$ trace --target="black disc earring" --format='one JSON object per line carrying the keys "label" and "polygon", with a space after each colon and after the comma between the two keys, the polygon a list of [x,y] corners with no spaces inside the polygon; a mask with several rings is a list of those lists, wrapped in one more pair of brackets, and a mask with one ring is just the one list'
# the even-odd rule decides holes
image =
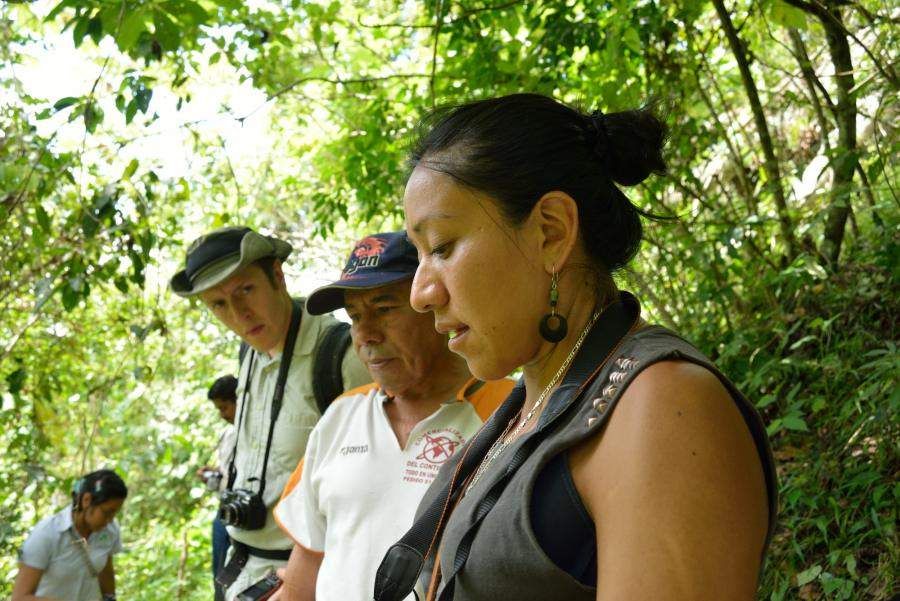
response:
{"label": "black disc earring", "polygon": [[567,334],[568,326],[566,318],[556,312],[559,294],[558,289],[558,275],[554,267],[551,277],[550,300],[550,313],[544,315],[539,324],[539,332],[544,339],[550,342],[557,343],[564,339]]}

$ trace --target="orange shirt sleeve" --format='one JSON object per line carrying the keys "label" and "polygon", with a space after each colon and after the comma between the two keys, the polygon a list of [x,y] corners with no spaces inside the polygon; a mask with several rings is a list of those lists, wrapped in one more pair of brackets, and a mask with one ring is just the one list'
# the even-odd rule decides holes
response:
{"label": "orange shirt sleeve", "polygon": [[285,499],[299,483],[301,479],[304,463],[304,459],[301,458],[286,484],[282,492],[279,502]]}
{"label": "orange shirt sleeve", "polygon": [[514,381],[505,377],[503,380],[488,381],[471,395],[468,400],[472,404],[482,421],[486,421],[496,409],[508,396],[515,385]]}

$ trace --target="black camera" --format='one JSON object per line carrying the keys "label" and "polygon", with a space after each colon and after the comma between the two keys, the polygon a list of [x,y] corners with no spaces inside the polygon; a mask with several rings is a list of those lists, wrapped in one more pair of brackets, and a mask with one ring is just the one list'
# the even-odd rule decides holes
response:
{"label": "black camera", "polygon": [[267,514],[267,509],[259,494],[246,489],[224,490],[220,497],[220,507],[218,513],[219,519],[226,524],[246,530],[257,530],[263,528],[266,522]]}

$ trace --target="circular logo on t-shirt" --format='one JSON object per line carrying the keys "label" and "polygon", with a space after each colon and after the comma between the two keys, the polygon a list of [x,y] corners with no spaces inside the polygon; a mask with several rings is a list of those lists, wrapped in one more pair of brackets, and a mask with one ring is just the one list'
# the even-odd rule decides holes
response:
{"label": "circular logo on t-shirt", "polygon": [[460,444],[464,442],[463,438],[459,432],[453,429],[446,430],[430,431],[423,434],[422,439],[422,452],[415,458],[418,460],[423,460],[429,463],[438,465],[443,463],[453,456]]}

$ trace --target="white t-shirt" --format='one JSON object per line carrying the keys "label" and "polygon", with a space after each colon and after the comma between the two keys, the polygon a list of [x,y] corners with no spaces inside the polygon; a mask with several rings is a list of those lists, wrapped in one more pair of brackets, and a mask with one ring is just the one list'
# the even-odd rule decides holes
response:
{"label": "white t-shirt", "polygon": [[[30,533],[20,552],[19,561],[27,566],[44,571],[34,595],[68,601],[99,601],[101,594],[98,580],[89,570],[81,546],[72,536],[74,530],[71,507],[67,508],[40,521]],[[94,571],[98,573],[105,567],[109,558],[122,550],[118,523],[114,520],[101,530],[91,533],[87,540],[87,550]]]}
{"label": "white t-shirt", "polygon": [[289,483],[273,514],[281,526],[299,545],[324,554],[316,585],[316,600],[321,601],[363,600],[372,598],[376,571],[387,549],[401,537],[412,524],[418,504],[440,468],[468,438],[473,435],[513,387],[513,381],[486,382],[466,398],[464,391],[476,389],[477,382],[470,380],[457,397],[417,424],[410,433],[405,449],[401,448],[384,409],[388,397],[373,384],[350,392],[331,405],[310,436],[304,460]]}

